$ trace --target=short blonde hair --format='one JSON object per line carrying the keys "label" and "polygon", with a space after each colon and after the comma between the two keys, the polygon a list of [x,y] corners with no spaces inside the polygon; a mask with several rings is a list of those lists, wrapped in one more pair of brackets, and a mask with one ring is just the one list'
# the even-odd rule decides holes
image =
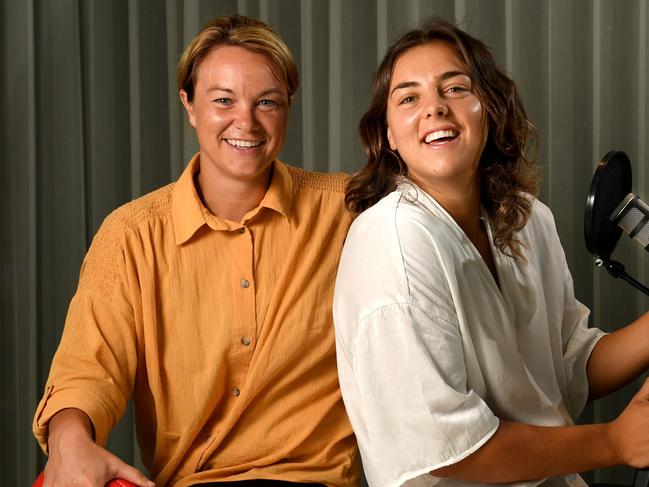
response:
{"label": "short blonde hair", "polygon": [[178,68],[178,89],[186,91],[189,102],[193,100],[196,79],[198,67],[207,54],[219,46],[238,46],[267,56],[272,65],[276,76],[285,85],[289,98],[295,94],[299,85],[299,77],[298,70],[292,55],[285,43],[266,23],[249,17],[238,15],[218,17],[208,22],[198,34],[190,42],[181,56]]}

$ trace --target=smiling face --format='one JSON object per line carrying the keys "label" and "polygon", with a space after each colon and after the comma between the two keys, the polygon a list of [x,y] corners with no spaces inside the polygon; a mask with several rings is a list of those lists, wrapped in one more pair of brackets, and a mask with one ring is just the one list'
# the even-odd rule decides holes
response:
{"label": "smiling face", "polygon": [[181,90],[180,95],[191,125],[195,128],[200,150],[201,173],[231,181],[243,181],[265,186],[268,181],[271,165],[281,150],[284,142],[290,105],[287,89],[278,79],[269,60],[265,55],[235,46],[222,46],[211,51],[198,65],[193,100],[189,100],[186,92]]}
{"label": "smiling face", "polygon": [[397,61],[394,67],[390,84],[387,106],[387,132],[390,148],[397,151],[407,166],[409,177],[434,196],[450,191],[474,191],[479,189],[478,164],[487,139],[486,119],[481,102],[473,92],[472,81],[465,68],[449,45],[442,41],[434,41],[408,50]]}

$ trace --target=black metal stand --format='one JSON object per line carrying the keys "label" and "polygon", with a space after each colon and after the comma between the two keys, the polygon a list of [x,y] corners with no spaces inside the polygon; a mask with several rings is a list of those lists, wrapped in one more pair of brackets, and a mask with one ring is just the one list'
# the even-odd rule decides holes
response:
{"label": "black metal stand", "polygon": [[614,278],[620,278],[633,286],[649,297],[649,289],[637,280],[627,274],[624,265],[617,261],[609,259],[596,259],[595,264],[600,267],[604,267]]}
{"label": "black metal stand", "polygon": [[633,485],[635,487],[647,487],[649,484],[649,469],[637,469],[635,473]]}
{"label": "black metal stand", "polygon": [[595,483],[590,485],[590,487],[649,487],[649,469],[636,469],[634,475],[633,483],[629,486],[619,484],[599,483]]}

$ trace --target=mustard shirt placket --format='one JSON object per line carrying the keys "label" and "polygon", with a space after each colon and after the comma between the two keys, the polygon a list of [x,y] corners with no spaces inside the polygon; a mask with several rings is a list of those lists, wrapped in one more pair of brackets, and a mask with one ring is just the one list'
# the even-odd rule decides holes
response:
{"label": "mustard shirt placket", "polygon": [[[195,472],[202,470],[223,439],[222,428],[224,423],[230,424],[236,421],[241,412],[239,406],[246,389],[246,383],[255,351],[259,341],[274,293],[275,284],[284,264],[291,233],[287,218],[279,211],[266,205],[266,199],[261,205],[244,216],[241,223],[226,221],[207,213],[204,208],[205,220],[211,230],[218,233],[221,249],[226,251],[228,265],[224,277],[230,282],[232,302],[227,305],[233,311],[229,325],[230,331],[228,351],[224,353],[227,358],[225,390],[215,391],[220,397],[218,407],[212,414],[203,431],[202,448],[197,449],[194,461],[187,462]],[[187,467],[180,467],[182,472]]]}
{"label": "mustard shirt placket", "polygon": [[229,378],[229,392],[234,399],[239,396],[244,385],[259,333],[259,323],[257,322],[256,283],[254,271],[254,244],[252,232],[244,226],[233,231],[233,247],[232,258],[236,260],[232,263],[238,273],[236,280],[233,284],[236,288],[232,295],[238,299],[233,307],[236,311],[233,317],[230,340],[231,376]]}

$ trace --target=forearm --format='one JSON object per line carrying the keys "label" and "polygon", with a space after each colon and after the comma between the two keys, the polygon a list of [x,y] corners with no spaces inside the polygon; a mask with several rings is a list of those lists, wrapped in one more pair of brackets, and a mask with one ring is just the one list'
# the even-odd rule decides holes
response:
{"label": "forearm", "polygon": [[602,337],[595,346],[588,361],[587,370],[590,391],[589,399],[596,399],[618,389],[631,381],[649,368],[649,312],[632,323],[621,329]]}
{"label": "forearm", "polygon": [[430,474],[440,477],[448,477],[467,481],[493,483],[509,483],[580,472],[602,467],[611,466],[621,462],[610,438],[609,425],[595,425],[552,427],[542,427],[505,421],[501,421],[498,430],[480,449],[464,459],[452,465],[435,470]]}
{"label": "forearm", "polygon": [[62,410],[53,416],[48,423],[48,449],[50,454],[62,445],[62,441],[68,438],[74,441],[79,439],[93,441],[94,435],[92,424],[88,416],[81,409],[71,408]]}

